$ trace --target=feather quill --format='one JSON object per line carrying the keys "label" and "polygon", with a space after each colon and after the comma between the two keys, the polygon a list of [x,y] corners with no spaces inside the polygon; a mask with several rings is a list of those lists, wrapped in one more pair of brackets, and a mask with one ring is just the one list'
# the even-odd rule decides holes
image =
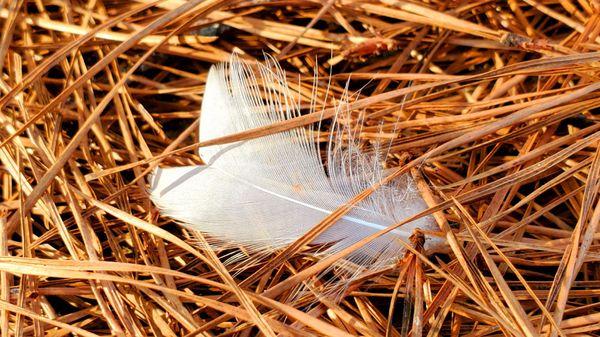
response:
{"label": "feather quill", "polygon": [[[355,139],[355,130],[339,120],[349,112],[344,109],[345,104],[338,104],[337,118],[333,121],[326,153],[326,170],[321,159],[321,150],[307,128],[299,128],[237,143],[200,148],[198,153],[207,165],[156,169],[151,180],[150,197],[162,214],[177,220],[190,229],[205,233],[221,242],[235,242],[259,252],[271,251],[290,244],[355,195],[384,177],[385,171],[381,163],[385,154],[377,147],[368,154],[363,153]],[[286,77],[276,61],[268,59],[265,65],[258,65],[257,70],[233,57],[229,63],[213,66],[209,72],[200,117],[200,142],[289,119],[300,115],[300,103],[287,85]],[[321,255],[334,253],[377,231],[381,230],[427,208],[409,176],[404,176],[396,181],[380,188],[358,205],[315,240],[313,244],[327,244]],[[431,217],[424,217],[405,225],[371,242],[347,257],[344,262],[352,265],[354,272],[373,271],[393,263],[402,257],[403,246],[398,240],[406,240],[418,228],[428,230],[436,228]],[[428,238],[425,247],[432,248],[440,244],[440,239]]]}

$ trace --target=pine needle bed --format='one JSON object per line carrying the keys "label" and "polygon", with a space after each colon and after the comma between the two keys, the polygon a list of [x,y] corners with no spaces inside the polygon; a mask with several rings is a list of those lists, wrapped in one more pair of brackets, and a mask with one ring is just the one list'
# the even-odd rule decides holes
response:
{"label": "pine needle bed", "polygon": [[[600,330],[600,197],[600,122],[600,4],[596,1],[345,1],[225,1],[221,0],[49,1],[0,0],[0,336],[7,336],[429,336],[597,336]],[[340,299],[324,297],[314,277],[333,263],[336,258],[316,259],[309,238],[300,238],[297,245],[256,258],[246,247],[233,243],[209,250],[195,235],[160,213],[148,198],[148,175],[156,167],[200,164],[197,148],[260,137],[332,117],[332,105],[341,100],[346,88],[355,95],[349,103],[350,122],[365,121],[358,138],[367,147],[382,140],[391,145],[385,162],[392,175],[413,175],[439,231],[416,232],[394,266],[351,282]],[[228,60],[232,52],[249,63],[263,61],[265,52],[279,61],[294,91],[309,98],[317,75],[321,111],[207,142],[197,142],[198,118],[210,64]],[[447,250],[431,254],[423,250],[422,235],[444,238]],[[249,257],[223,265],[232,254]]]}

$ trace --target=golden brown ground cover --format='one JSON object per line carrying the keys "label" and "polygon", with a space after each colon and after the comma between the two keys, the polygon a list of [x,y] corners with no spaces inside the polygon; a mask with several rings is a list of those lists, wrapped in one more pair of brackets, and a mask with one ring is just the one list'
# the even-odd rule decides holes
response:
{"label": "golden brown ground cover", "polygon": [[[600,3],[586,0],[466,1],[228,1],[224,0],[48,1],[0,0],[0,189],[0,336],[126,335],[131,336],[489,336],[596,336],[600,328],[599,174]],[[316,296],[318,287],[295,302],[288,301],[305,282],[331,264],[331,259],[314,260],[304,244],[295,245],[238,274],[240,265],[222,266],[218,258],[245,248],[233,245],[217,249],[201,249],[187,231],[160,215],[147,198],[147,174],[157,165],[172,166],[201,163],[193,149],[210,144],[197,144],[197,122],[207,71],[212,63],[226,60],[233,51],[250,62],[260,61],[266,52],[279,60],[300,95],[310,96],[314,70],[323,80],[332,74],[330,97],[339,98],[351,72],[350,92],[363,88],[352,105],[353,117],[366,119],[361,139],[367,146],[380,137],[393,142],[387,162],[394,175],[407,172],[415,176],[440,230],[434,234],[448,239],[448,252],[425,256],[417,243],[384,273],[365,276],[348,289],[342,302]],[[314,122],[320,116],[308,115],[276,125],[224,138],[219,142],[232,142]],[[382,121],[384,134],[377,133]]]}

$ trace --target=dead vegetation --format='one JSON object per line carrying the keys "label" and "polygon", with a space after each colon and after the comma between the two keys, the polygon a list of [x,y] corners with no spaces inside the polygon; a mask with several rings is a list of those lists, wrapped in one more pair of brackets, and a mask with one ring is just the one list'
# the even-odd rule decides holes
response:
{"label": "dead vegetation", "polygon": [[[596,336],[600,330],[600,252],[599,248],[600,126],[596,112],[600,106],[600,3],[591,0],[525,1],[282,1],[171,0],[161,1],[48,1],[0,0],[0,185],[0,336],[259,336],[489,336]],[[289,299],[301,285],[340,257],[318,260],[304,253],[308,237],[241,274],[235,264],[224,268],[218,258],[243,247],[232,246],[220,251],[204,250],[188,243],[189,234],[170,220],[159,216],[146,196],[146,175],[157,165],[177,166],[201,162],[193,150],[210,143],[195,143],[198,114],[209,64],[226,60],[234,50],[251,62],[268,52],[280,61],[300,95],[310,96],[314,70],[323,80],[332,75],[330,95],[340,95],[351,73],[350,90],[362,89],[351,107],[369,123],[360,136],[367,142],[380,136],[393,141],[388,163],[393,170],[388,180],[408,171],[416,177],[440,229],[450,246],[447,253],[424,256],[417,235],[400,262],[382,274],[367,275],[349,289],[340,303],[310,295],[290,304]],[[230,142],[312,123],[322,116],[308,114],[294,120],[216,140]],[[323,227],[344,213],[342,209],[315,226]]]}

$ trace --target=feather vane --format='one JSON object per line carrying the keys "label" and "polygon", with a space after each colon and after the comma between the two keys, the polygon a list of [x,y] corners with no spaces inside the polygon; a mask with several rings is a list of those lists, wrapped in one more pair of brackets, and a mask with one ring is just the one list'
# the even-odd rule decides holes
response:
{"label": "feather vane", "polygon": [[[350,112],[344,110],[344,104],[338,104],[337,118],[333,121],[326,153],[326,170],[321,159],[321,151],[309,129],[297,128],[255,139],[229,144],[212,146],[199,149],[199,154],[207,165],[156,169],[152,177],[150,195],[162,214],[177,220],[190,229],[205,233],[223,242],[235,242],[258,251],[268,251],[280,248],[294,241],[355,195],[383,178],[386,173],[381,163],[385,154],[377,147],[369,154],[363,153],[355,140],[357,132],[340,121],[341,117]],[[271,124],[299,116],[300,104],[286,82],[286,76],[275,61],[269,60],[255,71],[247,64],[234,58],[229,63],[215,66],[209,71],[200,118],[200,142]],[[318,237],[313,244],[328,244],[323,254],[333,253],[427,208],[410,177],[405,176],[396,181],[380,188]],[[371,242],[347,257],[346,261],[362,270],[373,271],[402,257],[402,244],[397,240],[406,240],[418,228],[430,230],[435,227],[431,217],[424,217],[403,226]],[[429,238],[425,246],[430,248],[440,244],[440,240]]]}

